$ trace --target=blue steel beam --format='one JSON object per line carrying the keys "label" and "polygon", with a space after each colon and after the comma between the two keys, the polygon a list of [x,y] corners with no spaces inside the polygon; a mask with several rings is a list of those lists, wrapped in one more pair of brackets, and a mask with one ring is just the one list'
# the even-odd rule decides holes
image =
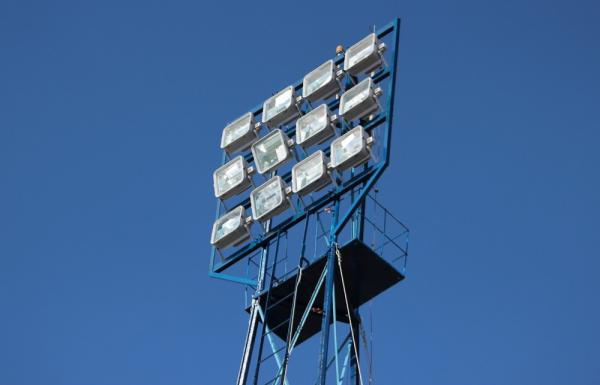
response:
{"label": "blue steel beam", "polygon": [[325,286],[323,311],[321,331],[321,342],[319,358],[319,375],[318,377],[320,385],[325,385],[327,368],[327,364],[329,341],[329,336],[331,316],[331,312],[336,311],[332,307],[333,286],[335,274],[335,265],[337,245],[337,233],[333,230],[336,228],[338,219],[340,202],[337,199],[334,204],[330,233],[329,252],[327,259],[327,274]]}

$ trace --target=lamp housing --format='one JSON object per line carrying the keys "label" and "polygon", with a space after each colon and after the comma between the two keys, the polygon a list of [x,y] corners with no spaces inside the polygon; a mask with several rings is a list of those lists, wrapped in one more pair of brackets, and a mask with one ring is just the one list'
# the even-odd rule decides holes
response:
{"label": "lamp housing", "polygon": [[211,235],[211,244],[218,249],[222,249],[232,245],[238,245],[250,239],[251,235],[249,227],[246,223],[245,216],[245,210],[243,206],[237,206],[237,207],[220,217],[214,222]]}
{"label": "lamp housing", "polygon": [[328,160],[323,151],[319,150],[295,165],[292,169],[292,191],[298,195],[303,196],[323,188],[332,182],[331,178],[327,171]]}
{"label": "lamp housing", "polygon": [[229,124],[223,129],[220,148],[229,154],[247,149],[258,138],[258,134],[255,128],[255,123],[254,116],[250,111]]}
{"label": "lamp housing", "polygon": [[333,60],[329,60],[324,63],[303,77],[303,87],[302,91],[303,97],[312,102],[330,97],[340,90],[340,84],[336,74],[336,68]]}
{"label": "lamp housing", "polygon": [[277,175],[252,191],[250,197],[253,216],[254,220],[265,221],[279,214],[287,209],[290,205],[287,195],[287,186],[281,177]]}
{"label": "lamp housing", "polygon": [[262,174],[272,171],[280,167],[294,156],[290,150],[290,146],[294,144],[280,128],[272,131],[264,137],[259,140],[252,145],[252,151],[257,171]]}
{"label": "lamp housing", "polygon": [[218,168],[213,174],[213,181],[215,196],[220,199],[223,200],[227,199],[239,194],[249,188],[252,184],[250,174],[253,170],[247,163],[245,159],[241,154],[227,163]]}
{"label": "lamp housing", "polygon": [[373,89],[373,82],[371,78],[366,78],[350,89],[343,94],[340,101],[340,113],[346,120],[350,121],[367,116],[379,110],[380,108],[378,97],[381,93],[381,88]]}
{"label": "lamp housing", "polygon": [[265,101],[263,105],[262,122],[272,129],[289,122],[299,116],[300,112],[296,102],[296,97],[294,87],[290,85]]}
{"label": "lamp housing", "polygon": [[339,171],[343,171],[350,168],[355,167],[369,160],[371,156],[370,145],[372,143],[372,139],[368,137],[363,127],[359,125],[333,141],[331,144],[331,167]]}
{"label": "lamp housing", "polygon": [[321,143],[335,135],[334,121],[338,118],[331,114],[330,110],[326,104],[322,104],[297,120],[296,127],[296,143],[301,146],[305,150],[311,146]]}
{"label": "lamp housing", "polygon": [[368,73],[381,66],[383,62],[382,51],[386,46],[382,44],[380,45],[375,33],[371,33],[352,46],[346,51],[344,59],[344,70],[354,76],[356,76],[362,73]]}

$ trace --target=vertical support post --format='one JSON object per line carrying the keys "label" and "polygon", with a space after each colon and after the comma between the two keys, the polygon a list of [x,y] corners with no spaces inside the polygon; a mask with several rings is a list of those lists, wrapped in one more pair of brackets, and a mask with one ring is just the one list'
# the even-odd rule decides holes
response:
{"label": "vertical support post", "polygon": [[360,241],[364,241],[364,226],[366,210],[366,201],[368,197],[366,194],[365,197],[362,201],[357,210],[357,217],[358,215],[357,224],[357,232],[356,236]]}
{"label": "vertical support post", "polygon": [[335,274],[335,268],[337,241],[337,234],[335,231],[337,224],[340,201],[336,199],[333,210],[329,238],[329,251],[327,259],[327,268],[325,286],[322,323],[321,328],[321,341],[319,359],[318,385],[325,385],[326,377],[330,326],[331,318],[332,306],[333,286]]}
{"label": "vertical support post", "polygon": [[267,293],[267,297],[265,301],[265,309],[264,318],[262,326],[262,331],[259,342],[259,347],[257,359],[257,363],[255,367],[255,371],[254,376],[253,385],[257,385],[259,376],[265,336],[266,334],[268,320],[269,314],[269,305],[270,295],[275,279],[275,274],[279,257],[279,246],[281,237],[281,233],[277,231],[277,239],[275,249],[275,255],[274,260],[271,266],[271,271],[269,285]]}
{"label": "vertical support post", "polygon": [[[258,295],[263,289],[268,264],[269,244],[267,244],[263,249],[260,262],[255,294],[252,299],[251,304],[251,308],[247,334],[240,366],[238,373],[236,384],[239,385],[246,385],[249,370],[249,366],[254,347],[257,325],[258,327],[258,318],[259,302]],[[264,228],[267,232],[270,228],[271,222],[270,220],[265,223]]]}
{"label": "vertical support post", "polygon": [[[356,350],[351,350],[351,361],[350,359],[351,367],[351,374],[355,385],[362,385],[361,381],[359,368],[360,352],[360,337],[356,337]],[[352,324],[354,331],[354,336],[360,336],[360,324],[361,320],[357,308],[354,312],[354,319]]]}
{"label": "vertical support post", "polygon": [[259,275],[257,282],[256,294],[252,297],[251,311],[245,343],[241,362],[236,383],[238,385],[246,385],[249,369],[249,365],[254,347],[257,326],[258,326],[258,315],[259,306],[258,293],[262,290],[268,259],[268,246],[263,250],[260,264]]}

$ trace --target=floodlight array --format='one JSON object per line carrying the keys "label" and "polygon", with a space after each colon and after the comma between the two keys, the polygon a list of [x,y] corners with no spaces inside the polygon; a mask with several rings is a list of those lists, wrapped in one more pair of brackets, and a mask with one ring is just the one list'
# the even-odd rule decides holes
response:
{"label": "floodlight array", "polygon": [[[374,71],[385,63],[383,57],[385,46],[373,32],[349,48],[345,54],[343,65],[336,65],[337,60],[329,60],[303,76],[301,96],[296,94],[300,86],[289,86],[265,100],[262,107],[262,116],[257,123],[258,113],[249,112],[230,123],[222,130],[221,147],[228,157],[241,152],[216,170],[213,175],[215,196],[223,201],[236,197],[254,185],[254,170],[269,179],[250,193],[249,200],[252,215],[246,218],[244,205],[240,205],[218,218],[213,225],[211,242],[217,249],[238,245],[251,238],[250,226],[253,221],[264,222],[292,207],[291,198],[294,194],[300,197],[319,191],[340,180],[344,171],[366,163],[371,159],[371,148],[373,140],[362,125],[381,109],[378,98],[382,93],[373,80]],[[275,174],[293,158],[299,156],[294,148],[296,144],[303,149],[301,155],[315,146],[323,144],[332,139],[328,152],[330,159],[322,149],[306,155],[291,168],[291,186],[287,186],[281,176]],[[357,77],[368,74],[361,80]],[[261,131],[267,131],[261,138]],[[332,110],[339,106],[339,111]]]}

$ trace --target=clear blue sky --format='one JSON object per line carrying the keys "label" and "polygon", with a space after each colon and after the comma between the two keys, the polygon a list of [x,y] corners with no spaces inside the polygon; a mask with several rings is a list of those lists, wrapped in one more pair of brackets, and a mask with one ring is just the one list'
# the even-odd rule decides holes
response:
{"label": "clear blue sky", "polygon": [[[383,202],[412,228],[409,279],[375,301],[375,384],[523,384],[600,384],[600,286],[599,273],[600,161],[600,4],[593,1],[308,1],[298,2],[104,1],[100,2],[3,0],[0,4],[0,385],[142,385],[233,384],[238,365],[247,321],[239,286],[207,278],[209,229],[213,219],[211,173],[219,162],[218,139],[224,125],[333,55],[336,43],[350,44],[366,34],[370,27],[402,16],[401,51],[394,154],[380,193]],[[306,363],[307,370],[316,370],[316,359]]]}

